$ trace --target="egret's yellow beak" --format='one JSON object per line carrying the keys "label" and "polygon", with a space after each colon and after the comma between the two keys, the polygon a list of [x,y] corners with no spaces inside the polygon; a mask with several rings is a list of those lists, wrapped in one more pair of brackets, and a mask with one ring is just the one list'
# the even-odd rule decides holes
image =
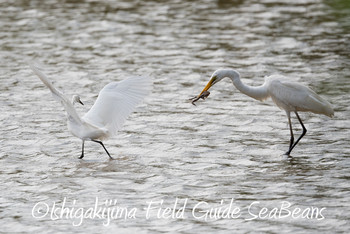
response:
{"label": "egret's yellow beak", "polygon": [[199,93],[198,97],[202,95],[203,93],[204,92],[208,90],[209,90],[209,89],[213,84],[216,79],[216,77],[212,77],[211,79],[207,84],[200,94]]}

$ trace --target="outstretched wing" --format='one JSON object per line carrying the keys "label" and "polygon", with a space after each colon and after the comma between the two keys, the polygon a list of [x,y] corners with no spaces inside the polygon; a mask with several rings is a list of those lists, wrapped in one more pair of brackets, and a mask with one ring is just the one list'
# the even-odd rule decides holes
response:
{"label": "outstretched wing", "polygon": [[63,93],[56,89],[48,79],[45,74],[42,73],[35,65],[31,64],[30,63],[30,67],[33,71],[48,88],[49,88],[53,95],[56,100],[65,102],[69,102],[69,100],[65,97]]}
{"label": "outstretched wing", "polygon": [[32,64],[29,65],[33,71],[40,79],[50,90],[52,93],[52,94],[57,101],[61,102],[65,109],[68,115],[68,118],[73,118],[76,122],[81,123],[81,121],[73,106],[69,100],[63,93],[56,89],[48,79],[45,74],[42,73],[37,67]]}
{"label": "outstretched wing", "polygon": [[98,127],[106,127],[108,130],[110,135],[114,135],[122,126],[126,119],[132,112],[139,103],[143,100],[146,95],[150,92],[152,84],[151,79],[147,77],[132,77],[125,80],[118,82],[112,82],[106,85],[100,92],[98,97],[96,101],[90,110],[83,116],[83,120],[89,123]]}

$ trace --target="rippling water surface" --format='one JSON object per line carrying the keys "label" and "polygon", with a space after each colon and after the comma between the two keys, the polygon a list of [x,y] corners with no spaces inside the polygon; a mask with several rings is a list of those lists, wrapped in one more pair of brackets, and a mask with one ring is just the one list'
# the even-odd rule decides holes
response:
{"label": "rippling water surface", "polygon": [[[310,0],[286,1],[271,0],[165,1],[17,1],[0,1],[0,100],[2,111],[0,115],[1,133],[1,182],[0,214],[1,232],[64,232],[97,233],[113,231],[124,233],[182,232],[186,233],[233,232],[347,233],[350,229],[349,155],[350,45],[350,6],[346,0]],[[101,147],[93,142],[86,143],[86,158],[79,160],[81,141],[68,133],[63,108],[51,96],[48,90],[28,68],[28,61],[37,61],[55,85],[68,95],[79,94],[86,105],[77,109],[82,115],[91,107],[100,89],[109,82],[121,80],[130,75],[150,75],[154,83],[153,92],[128,119],[123,129],[116,137],[105,142],[106,147],[117,160],[110,161]],[[271,100],[261,103],[239,93],[228,80],[218,83],[211,91],[211,96],[194,107],[186,100],[201,91],[213,71],[221,67],[230,67],[239,70],[246,84],[260,85],[266,75],[281,74],[309,86],[333,104],[336,113],[333,119],[324,116],[302,113],[308,132],[289,158],[283,155],[288,146],[289,132],[285,113],[274,106]],[[96,206],[106,209],[128,208],[129,218],[121,217],[107,223],[108,219],[96,216],[90,218],[88,210]],[[216,218],[212,215],[205,220],[203,211],[220,207],[224,209],[239,208],[238,216]],[[177,216],[166,217],[162,212],[175,206]],[[317,217],[306,214],[313,208],[322,213]],[[300,131],[297,121],[293,119],[296,129]],[[148,204],[152,208],[147,219]],[[298,212],[294,218],[288,211]],[[84,220],[79,214],[84,209]],[[263,214],[256,218],[260,210]]]}

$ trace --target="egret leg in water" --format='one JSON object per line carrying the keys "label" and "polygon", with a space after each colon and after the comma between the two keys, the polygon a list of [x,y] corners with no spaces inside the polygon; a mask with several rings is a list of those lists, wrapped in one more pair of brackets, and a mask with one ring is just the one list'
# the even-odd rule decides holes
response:
{"label": "egret leg in water", "polygon": [[[197,101],[201,96],[203,94],[209,90],[209,88],[226,77],[230,78],[237,89],[244,94],[258,100],[262,101],[270,97],[278,107],[285,110],[287,115],[289,124],[291,137],[290,140],[289,149],[286,153],[288,156],[301,139],[305,135],[307,131],[298,113],[299,112],[310,112],[318,114],[322,114],[331,117],[335,114],[330,103],[322,98],[309,88],[301,84],[289,81],[280,76],[275,75],[265,78],[265,82],[263,85],[255,87],[249,86],[241,82],[239,71],[231,69],[219,69],[213,73],[210,80],[203,90],[193,102]],[[300,123],[303,129],[301,136],[294,143],[294,136],[290,116],[290,112],[294,112]]]}
{"label": "egret leg in water", "polygon": [[[94,142],[101,144],[104,149],[111,160],[112,159],[113,159],[110,154],[107,150],[102,142],[102,141],[91,140]],[[82,153],[80,157],[78,158],[81,159],[84,157],[84,144],[85,140],[83,140],[82,143]]]}
{"label": "egret leg in water", "polygon": [[303,131],[302,133],[295,143],[293,144],[294,139],[294,135],[293,134],[291,122],[290,118],[290,114],[289,113],[287,114],[290,127],[291,135],[290,145],[289,150],[284,154],[289,155],[290,155],[290,153],[296,145],[306,133],[307,131],[307,130],[304,125],[300,117],[297,112],[294,112],[298,119],[302,127]]}
{"label": "egret leg in water", "polygon": [[117,131],[121,129],[127,117],[133,112],[137,105],[141,103],[145,96],[150,92],[152,85],[151,78],[139,76],[135,77],[131,77],[119,82],[112,82],[108,84],[100,91],[97,99],[92,107],[84,116],[80,117],[77,113],[74,107],[75,103],[83,104],[78,95],[74,95],[71,102],[60,90],[56,89],[44,74],[34,65],[30,65],[31,69],[50,90],[56,100],[58,100],[63,106],[67,114],[67,122],[68,128],[72,134],[82,140],[82,155],[78,158],[82,159],[84,156],[84,146],[86,139],[100,144],[104,149],[110,158],[112,158],[102,142],[103,140],[116,135]]}

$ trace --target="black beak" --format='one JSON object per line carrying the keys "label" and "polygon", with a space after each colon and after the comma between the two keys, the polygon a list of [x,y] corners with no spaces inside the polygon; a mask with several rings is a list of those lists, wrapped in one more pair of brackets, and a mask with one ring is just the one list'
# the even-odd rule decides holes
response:
{"label": "black beak", "polygon": [[82,105],[84,105],[82,101],[81,100],[77,101]]}

